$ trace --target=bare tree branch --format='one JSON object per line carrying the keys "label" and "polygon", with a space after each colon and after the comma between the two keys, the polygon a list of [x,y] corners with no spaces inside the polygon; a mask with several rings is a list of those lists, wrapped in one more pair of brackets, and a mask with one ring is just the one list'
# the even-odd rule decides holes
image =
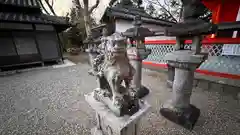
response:
{"label": "bare tree branch", "polygon": [[183,14],[183,5],[181,5],[179,17],[179,22],[183,21],[182,20]]}
{"label": "bare tree branch", "polygon": [[84,6],[85,8],[85,5],[88,9],[89,1],[90,0],[83,0]]}
{"label": "bare tree branch", "polygon": [[75,4],[76,12],[78,17],[81,17],[83,12],[83,8],[80,3],[79,0],[73,0],[74,6]]}
{"label": "bare tree branch", "polygon": [[164,5],[161,4],[159,0],[155,0],[157,1],[155,2],[152,0],[147,0],[147,1],[152,3],[161,7],[164,11],[165,12],[171,17],[174,22],[178,22],[176,18],[172,15],[170,11],[166,9]]}
{"label": "bare tree branch", "polygon": [[176,20],[175,18],[171,13],[170,11],[165,8],[165,6],[160,3],[161,2],[157,0],[158,3],[160,7],[164,10],[165,10],[165,12],[169,14],[169,15],[173,20],[173,21],[177,22],[177,18]]}
{"label": "bare tree branch", "polygon": [[[170,5],[169,1],[165,0],[164,1],[165,6],[166,5],[168,9],[166,10],[170,11]],[[157,0],[158,2],[159,4],[160,2],[161,1]]]}
{"label": "bare tree branch", "polygon": [[95,6],[94,4],[91,8],[90,7],[89,13],[92,13],[95,8],[97,8],[100,2],[100,0],[96,0]]}
{"label": "bare tree branch", "polygon": [[46,14],[50,15],[50,14],[46,9],[43,4],[41,0],[39,2],[39,3],[41,7],[44,11]]}
{"label": "bare tree branch", "polygon": [[[56,15],[56,14],[53,8],[50,4],[48,0],[45,0],[46,3],[53,14],[55,17]],[[42,0],[40,0],[40,1],[41,1]]]}
{"label": "bare tree branch", "polygon": [[89,11],[89,0],[82,0],[83,4],[82,3],[81,5],[79,0],[72,0],[73,4],[76,7],[74,7],[76,11],[75,13],[77,13],[76,16],[77,20],[79,21],[81,20],[85,22],[81,24],[84,24],[84,27],[87,38],[90,38],[92,34],[91,28],[93,24],[92,22],[93,22],[91,17],[91,13],[92,13],[94,9],[96,9],[100,2],[100,0],[96,0],[96,4],[91,7]]}
{"label": "bare tree branch", "polygon": [[84,15],[88,14],[88,10],[89,0],[83,0],[83,5],[84,3],[83,9]]}
{"label": "bare tree branch", "polygon": [[83,5],[84,3],[83,10],[84,16],[88,16],[89,14],[88,10],[89,0],[83,0]]}
{"label": "bare tree branch", "polygon": [[54,4],[54,0],[52,0],[51,5],[53,8]]}
{"label": "bare tree branch", "polygon": [[[169,2],[168,4],[167,0],[163,0],[165,5],[169,6]],[[160,4],[159,0],[157,0],[159,2]]]}

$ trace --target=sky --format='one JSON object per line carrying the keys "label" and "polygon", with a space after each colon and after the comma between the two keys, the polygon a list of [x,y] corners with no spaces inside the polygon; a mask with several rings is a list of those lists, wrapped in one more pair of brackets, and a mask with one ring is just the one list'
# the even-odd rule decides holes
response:
{"label": "sky", "polygon": [[[54,10],[58,16],[66,16],[66,15],[70,10],[70,9],[72,6],[72,0],[53,0],[54,2],[54,7],[53,5]],[[98,8],[95,9],[93,13],[93,16],[97,21],[100,20],[100,19],[103,14],[105,10],[105,9],[110,1],[111,0],[100,0],[100,4],[99,4]],[[96,0],[89,0],[89,6],[93,6],[91,5],[95,4]],[[79,1],[82,2],[82,0]]]}
{"label": "sky", "polygon": [[69,13],[69,11],[72,6],[72,0],[54,0],[54,9],[58,15],[63,16],[65,16],[68,11]]}
{"label": "sky", "polygon": [[[69,13],[69,11],[72,6],[72,0],[49,0],[54,2],[53,9],[54,7],[54,10],[58,16],[65,16],[68,11]],[[44,7],[47,7],[45,3],[42,3],[46,6]]]}
{"label": "sky", "polygon": [[[53,0],[54,1],[54,6],[53,6],[55,11],[57,15],[62,16],[66,16],[66,15],[70,10],[70,9],[72,6],[72,0]],[[92,15],[93,15],[93,17],[97,20],[95,21],[99,21],[103,14],[110,1],[111,0],[100,0],[100,4],[99,5],[94,11]],[[97,0],[89,0],[89,5],[90,7],[97,2],[95,1]],[[79,1],[82,2],[82,0]],[[53,1],[51,0],[49,0],[51,1]],[[143,5],[145,5],[144,3]]]}

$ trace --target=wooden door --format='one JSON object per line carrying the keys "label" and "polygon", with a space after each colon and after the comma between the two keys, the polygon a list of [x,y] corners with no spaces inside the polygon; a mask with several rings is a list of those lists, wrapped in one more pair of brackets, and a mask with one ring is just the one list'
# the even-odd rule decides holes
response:
{"label": "wooden door", "polygon": [[41,62],[41,58],[37,48],[37,46],[35,38],[34,33],[29,31],[24,32],[20,31],[22,32],[18,31],[20,32],[13,32],[13,34],[14,42],[16,46],[17,54],[18,54],[20,59],[20,63],[26,63]]}
{"label": "wooden door", "polygon": [[9,31],[1,31],[0,34],[0,66],[5,66],[17,64],[19,63],[19,57],[16,50],[12,36],[11,32]]}
{"label": "wooden door", "polygon": [[61,58],[59,44],[57,36],[55,31],[38,31],[37,34],[37,40],[39,47],[39,49],[41,53],[42,58],[44,61],[48,61],[57,60]]}

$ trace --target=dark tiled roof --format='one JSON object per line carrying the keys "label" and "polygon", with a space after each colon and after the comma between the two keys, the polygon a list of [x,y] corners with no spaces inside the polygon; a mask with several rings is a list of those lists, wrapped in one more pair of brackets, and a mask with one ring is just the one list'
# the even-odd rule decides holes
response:
{"label": "dark tiled roof", "polygon": [[[148,28],[140,27],[138,28],[137,29],[139,34],[137,35],[143,37],[153,36],[154,34],[154,32],[150,31]],[[130,28],[128,29],[124,32],[123,33],[124,36],[129,37],[134,37],[136,33],[136,28]]]}
{"label": "dark tiled roof", "polygon": [[145,12],[143,8],[136,8],[129,6],[113,6],[115,7],[111,7],[110,10],[112,11],[126,13],[137,15],[140,15],[144,17],[152,18],[150,15]]}
{"label": "dark tiled roof", "polygon": [[[172,26],[174,23],[175,25],[175,23],[162,20],[150,17],[147,17],[141,16],[142,21],[148,23],[159,25],[168,26]],[[110,12],[111,16],[115,16],[113,17],[119,18],[133,20],[136,15],[134,14],[125,13],[112,11]]]}
{"label": "dark tiled roof", "polygon": [[29,7],[35,7],[39,8],[40,7],[38,1],[39,0],[0,0],[0,4],[12,5],[16,6]]}
{"label": "dark tiled roof", "polygon": [[15,22],[33,23],[46,24],[59,24],[59,25],[63,24],[67,24],[66,18],[65,17],[61,17],[51,16],[43,14],[34,15],[24,14],[16,13],[12,13],[0,12],[0,21]]}
{"label": "dark tiled roof", "polygon": [[118,18],[133,20],[136,15],[140,15],[142,18],[143,22],[154,24],[158,25],[171,26],[176,23],[168,21],[156,18],[153,17],[148,14],[143,10],[145,9],[137,8],[133,7],[124,5],[116,5],[113,7],[109,7],[107,8],[105,13],[102,19],[102,21],[105,16],[112,16]]}
{"label": "dark tiled roof", "polygon": [[217,27],[217,26],[211,23],[206,22],[201,20],[196,20],[198,21],[193,21],[189,22],[179,23],[165,29],[166,35],[167,36],[188,36],[186,37],[200,35],[212,34],[216,32],[218,28]]}

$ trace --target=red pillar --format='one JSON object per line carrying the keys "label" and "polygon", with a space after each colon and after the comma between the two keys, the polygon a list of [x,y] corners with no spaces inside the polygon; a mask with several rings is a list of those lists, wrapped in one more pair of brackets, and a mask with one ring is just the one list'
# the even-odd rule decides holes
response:
{"label": "red pillar", "polygon": [[[217,24],[223,22],[235,22],[237,17],[238,12],[240,5],[240,0],[202,0],[203,4],[212,11],[212,19],[213,23]],[[231,32],[226,34],[226,32],[224,32],[226,37],[227,35],[231,37],[233,32]],[[222,33],[218,33],[219,36],[224,36],[224,34]]]}

